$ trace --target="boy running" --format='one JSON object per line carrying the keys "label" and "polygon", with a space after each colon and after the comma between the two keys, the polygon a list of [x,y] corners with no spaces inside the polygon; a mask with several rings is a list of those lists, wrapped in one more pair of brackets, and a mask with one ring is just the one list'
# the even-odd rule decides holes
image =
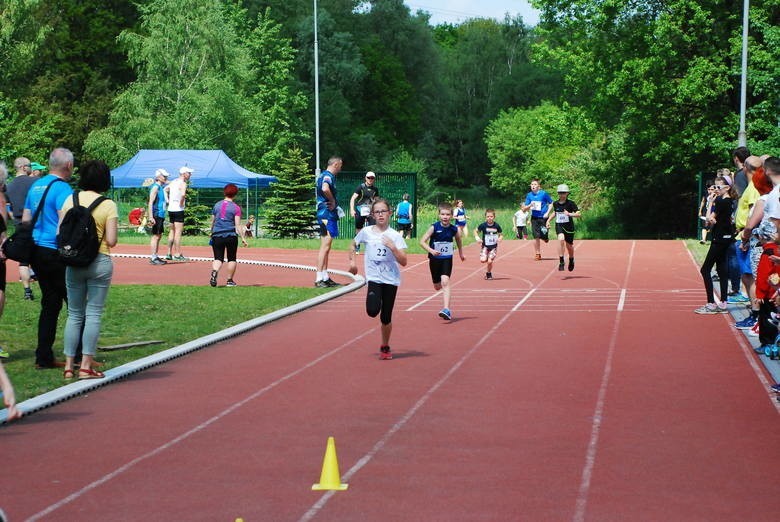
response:
{"label": "boy running", "polygon": [[564,248],[568,253],[569,258],[568,267],[568,271],[573,271],[575,266],[574,259],[574,249],[573,245],[575,228],[573,218],[580,218],[581,214],[575,202],[568,199],[569,191],[568,185],[564,184],[560,184],[557,188],[559,199],[552,203],[553,211],[547,219],[547,228],[549,228],[554,216],[555,220],[556,233],[559,240],[559,262],[558,271],[564,271]]}
{"label": "boy running", "polygon": [[438,204],[439,220],[431,225],[420,240],[420,244],[424,250],[428,252],[429,266],[435,291],[443,290],[444,307],[438,315],[447,321],[451,320],[450,301],[450,280],[452,269],[453,247],[453,241],[457,244],[460,261],[466,261],[463,252],[460,228],[452,224],[453,208],[451,204],[445,202]]}
{"label": "boy running", "polygon": [[355,256],[358,244],[365,244],[364,266],[368,287],[366,298],[366,311],[371,318],[380,315],[381,333],[380,360],[392,360],[389,341],[392,330],[392,314],[398,287],[401,279],[399,266],[407,266],[407,244],[398,232],[389,227],[390,215],[390,205],[383,199],[379,198],[372,203],[370,213],[376,224],[362,228],[352,242],[349,253],[350,273],[357,274]]}
{"label": "boy running", "polygon": [[503,240],[501,225],[495,223],[495,210],[491,208],[485,210],[486,221],[478,226],[474,233],[476,241],[480,242],[482,246],[480,253],[480,263],[487,263],[487,270],[485,276],[485,280],[492,280],[492,266],[497,254],[498,243]]}

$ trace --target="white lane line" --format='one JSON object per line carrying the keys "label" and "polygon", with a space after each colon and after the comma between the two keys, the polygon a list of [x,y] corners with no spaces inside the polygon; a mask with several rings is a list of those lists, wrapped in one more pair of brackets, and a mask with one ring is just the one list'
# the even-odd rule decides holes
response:
{"label": "white lane line", "polygon": [[[374,446],[349,469],[342,477],[343,482],[348,482],[353,476],[370,462],[386,445],[395,433],[402,429],[432,396],[513,314],[519,303],[508,312],[503,315],[490,330],[455,363],[445,374],[445,375],[423,394],[417,402],[376,442]],[[328,491],[300,518],[298,522],[307,522],[313,519],[337,491]],[[529,293],[533,292],[555,273],[551,270]]]}
{"label": "white lane line", "polygon": [[[584,522],[593,470],[595,466],[601,425],[605,407],[605,400],[611,374],[613,361],[622,315],[619,311],[616,318],[612,333],[595,409],[593,416],[590,441],[589,442],[574,514],[573,522]],[[628,264],[622,288],[627,287],[635,250],[636,241],[632,241],[630,253],[628,259]]]}
{"label": "white lane line", "polygon": [[618,312],[622,312],[624,308],[626,297],[626,288],[623,288],[620,293],[620,298],[618,303],[617,310]]}
{"label": "white lane line", "polygon": [[138,464],[168,449],[198,433],[255,399],[276,387],[318,364],[375,331],[377,327],[373,327],[336,348],[324,354],[253,393],[240,401],[235,403],[218,414],[154,449],[128,462],[62,499],[28,518],[27,522],[34,522],[50,514],[60,508],[76,500],[88,492],[106,483],[134,467]]}

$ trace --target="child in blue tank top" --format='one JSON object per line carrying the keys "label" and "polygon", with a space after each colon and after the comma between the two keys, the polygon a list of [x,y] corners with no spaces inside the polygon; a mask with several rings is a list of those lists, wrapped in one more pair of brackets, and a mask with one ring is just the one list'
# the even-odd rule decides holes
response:
{"label": "child in blue tank top", "polygon": [[452,223],[453,209],[452,205],[447,202],[438,204],[439,220],[430,226],[421,239],[420,244],[424,250],[428,251],[429,267],[435,291],[442,290],[444,307],[437,315],[446,320],[451,320],[450,301],[450,281],[452,269],[453,249],[453,242],[457,244],[460,261],[465,261],[462,246],[461,229]]}

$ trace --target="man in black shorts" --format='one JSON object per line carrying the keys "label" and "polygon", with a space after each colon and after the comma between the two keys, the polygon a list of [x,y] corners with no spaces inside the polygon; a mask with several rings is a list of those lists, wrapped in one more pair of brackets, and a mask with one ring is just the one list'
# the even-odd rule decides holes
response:
{"label": "man in black shorts", "polygon": [[[376,176],[374,172],[370,171],[366,173],[365,182],[359,185],[353,194],[350,200],[350,211],[355,220],[355,226],[356,236],[366,224],[371,225],[375,224],[371,215],[371,206],[375,199],[379,197],[379,192],[375,185]],[[357,245],[356,253],[359,253],[360,244]]]}

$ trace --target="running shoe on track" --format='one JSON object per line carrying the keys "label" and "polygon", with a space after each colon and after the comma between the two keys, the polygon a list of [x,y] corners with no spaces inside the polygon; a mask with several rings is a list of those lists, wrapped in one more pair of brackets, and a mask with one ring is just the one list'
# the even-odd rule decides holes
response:
{"label": "running shoe on track", "polygon": [[337,287],[342,286],[341,284],[329,278],[323,282],[325,283],[326,287]]}
{"label": "running shoe on track", "polygon": [[708,303],[703,306],[694,310],[695,313],[700,314],[715,314],[719,313],[717,306],[713,303]]}
{"label": "running shoe on track", "polygon": [[226,283],[226,287],[236,287],[237,285],[232,279],[228,279]]}
{"label": "running shoe on track", "polygon": [[568,271],[573,271],[575,266],[574,261],[574,259],[570,258],[568,264]]}
{"label": "running shoe on track", "polygon": [[449,309],[445,308],[440,311],[438,315],[443,319],[447,320],[451,320],[451,313]]}
{"label": "running shoe on track", "polygon": [[565,265],[563,261],[560,261],[558,267],[558,271],[564,271],[565,267]]}
{"label": "running shoe on track", "polygon": [[391,360],[392,358],[392,353],[389,346],[382,346],[380,349],[380,360]]}
{"label": "running shoe on track", "polygon": [[780,393],[780,383],[779,383],[771,386],[771,390],[775,392]]}
{"label": "running shoe on track", "polygon": [[750,302],[750,299],[742,294],[743,293],[736,293],[738,294],[728,296],[728,303],[733,304],[746,303]]}

